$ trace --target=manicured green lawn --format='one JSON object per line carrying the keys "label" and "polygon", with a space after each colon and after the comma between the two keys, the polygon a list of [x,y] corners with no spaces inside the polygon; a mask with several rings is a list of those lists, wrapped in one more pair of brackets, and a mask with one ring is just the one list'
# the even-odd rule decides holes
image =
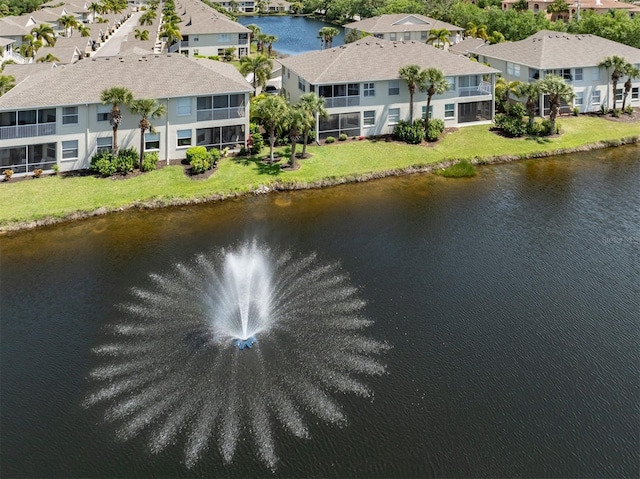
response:
{"label": "manicured green lawn", "polygon": [[640,123],[618,123],[594,117],[581,117],[561,118],[562,135],[541,141],[526,139],[507,139],[490,132],[488,126],[465,127],[449,134],[437,144],[413,146],[382,141],[355,140],[308,148],[313,157],[300,161],[301,167],[296,171],[281,171],[277,165],[269,166],[257,161],[235,158],[222,159],[216,172],[207,180],[193,180],[184,175],[182,166],[171,166],[133,178],[119,180],[90,177],[68,177],[52,176],[0,184],[0,227],[13,223],[53,217],[63,217],[78,211],[89,212],[100,208],[113,209],[136,203],[157,201],[166,202],[203,198],[251,191],[260,185],[268,185],[274,182],[301,184],[429,164],[449,159],[467,159],[511,155],[526,157],[542,152],[574,148],[603,141],[612,141],[640,135]]}

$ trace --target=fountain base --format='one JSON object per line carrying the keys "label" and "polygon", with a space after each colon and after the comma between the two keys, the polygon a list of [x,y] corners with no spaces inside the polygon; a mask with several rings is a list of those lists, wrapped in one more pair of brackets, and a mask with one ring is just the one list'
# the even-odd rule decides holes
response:
{"label": "fountain base", "polygon": [[255,337],[253,336],[248,337],[250,338],[244,339],[237,338],[233,340],[233,345],[237,347],[241,350],[248,348],[250,349],[257,341]]}

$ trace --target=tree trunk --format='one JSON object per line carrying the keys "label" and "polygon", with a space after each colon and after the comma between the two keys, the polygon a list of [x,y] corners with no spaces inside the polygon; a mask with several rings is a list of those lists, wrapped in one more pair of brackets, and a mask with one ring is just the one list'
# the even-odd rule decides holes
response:
{"label": "tree trunk", "polygon": [[413,126],[414,108],[414,90],[411,88],[409,88],[410,100],[410,120],[411,126]]}
{"label": "tree trunk", "polygon": [[617,85],[618,81],[619,80],[615,79],[613,81],[613,110],[617,109],[616,108],[616,101],[617,93],[616,95],[617,89]]}
{"label": "tree trunk", "polygon": [[295,167],[295,157],[297,141],[297,134],[295,135],[292,134],[288,137],[290,138],[291,146],[291,153],[289,161],[289,164],[292,169]]}
{"label": "tree trunk", "polygon": [[114,155],[117,154],[118,149],[117,136],[118,127],[119,126],[115,125],[112,127],[113,135],[113,145],[112,152]]}
{"label": "tree trunk", "polygon": [[425,128],[425,139],[429,138],[428,137],[429,117],[429,111],[432,95],[428,95],[427,100],[427,106],[424,120]]}
{"label": "tree trunk", "polygon": [[551,130],[550,134],[552,135],[555,134],[555,120],[557,115],[558,109],[558,103],[555,102],[557,101],[553,101],[550,105],[550,124]]}
{"label": "tree trunk", "polygon": [[140,128],[141,132],[140,145],[140,152],[139,163],[138,167],[142,172],[142,166],[145,150],[145,143],[144,139],[145,133],[146,128]]}
{"label": "tree trunk", "polygon": [[275,126],[270,127],[270,134],[269,138],[270,146],[270,159],[272,163],[274,160],[274,154],[275,134]]}
{"label": "tree trunk", "polygon": [[306,149],[308,141],[309,131],[310,133],[310,129],[309,127],[305,127],[303,138],[303,147],[301,155],[303,159],[304,158],[305,158],[306,153]]}

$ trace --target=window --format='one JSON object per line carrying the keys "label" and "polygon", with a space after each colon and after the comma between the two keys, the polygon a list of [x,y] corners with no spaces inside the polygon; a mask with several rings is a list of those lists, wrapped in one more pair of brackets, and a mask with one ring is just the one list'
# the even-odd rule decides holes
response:
{"label": "window", "polygon": [[593,105],[597,105],[601,103],[601,94],[599,90],[594,90],[592,93],[591,100],[591,104]]}
{"label": "window", "polygon": [[420,37],[421,41],[426,41],[428,37],[427,33],[426,31],[422,31],[420,34]]}
{"label": "window", "polygon": [[229,43],[230,41],[230,34],[226,33],[222,33],[224,34],[218,34],[218,42],[223,43]]}
{"label": "window", "polygon": [[194,42],[198,42],[199,41],[199,37],[197,36],[193,36],[192,38]]}
{"label": "window", "polygon": [[199,51],[198,49],[194,49],[193,51],[193,55],[195,56],[199,55]]}
{"label": "window", "polygon": [[74,159],[78,159],[78,140],[70,140],[68,141],[62,141],[62,160]]}
{"label": "window", "polygon": [[[421,113],[421,118],[425,118],[426,110],[426,105],[424,106],[422,106]],[[430,105],[429,108],[429,119],[432,119],[433,117],[433,105]]]}
{"label": "window", "polygon": [[226,119],[237,118],[241,118],[245,116],[244,94],[232,94],[230,95],[221,95],[201,97],[197,97],[197,121],[204,121]]}
{"label": "window", "polygon": [[639,98],[639,94],[640,90],[638,87],[633,87],[631,93],[631,98],[636,100]]}
{"label": "window", "polygon": [[592,73],[591,77],[592,81],[599,81],[600,79],[600,68],[598,67],[593,67],[592,69]]}
{"label": "window", "polygon": [[188,130],[178,130],[177,133],[177,145],[178,147],[182,147],[191,146],[192,142],[192,132],[189,128]]}
{"label": "window", "polygon": [[397,39],[397,34],[395,33],[390,33],[390,38],[388,38],[392,41],[396,41]]}
{"label": "window", "polygon": [[188,116],[192,114],[192,98],[177,98],[177,109],[176,116]]}
{"label": "window", "polygon": [[584,102],[584,92],[575,92],[574,102],[574,106],[582,106]]}
{"label": "window", "polygon": [[56,108],[51,108],[49,109],[42,109],[38,110],[38,124],[49,123],[56,123]]}
{"label": "window", "polygon": [[375,83],[371,82],[369,82],[363,84],[363,93],[364,97],[374,97],[375,95]]}
{"label": "window", "polygon": [[616,101],[622,101],[623,99],[623,89],[621,88],[617,89],[616,88],[615,97]]}
{"label": "window", "polygon": [[112,148],[112,137],[104,137],[100,138],[97,138],[96,146],[96,150],[98,154],[104,151],[110,151]]}
{"label": "window", "polygon": [[577,81],[583,81],[583,69],[581,68],[576,68],[574,72],[574,80]]}
{"label": "window", "polygon": [[390,125],[394,125],[398,123],[400,119],[400,109],[398,108],[390,108],[388,114],[388,124]]}
{"label": "window", "polygon": [[455,91],[456,89],[456,77],[454,76],[448,76],[445,78],[449,84],[449,91]]}
{"label": "window", "polygon": [[146,133],[145,136],[145,150],[159,150],[160,148],[160,133]]}
{"label": "window", "polygon": [[520,77],[520,65],[511,62],[507,62],[507,74],[511,76]]}
{"label": "window", "polygon": [[450,119],[455,117],[455,104],[445,104],[445,119]]}
{"label": "window", "polygon": [[112,106],[108,105],[104,105],[100,104],[97,109],[97,121],[100,122],[105,121],[109,121],[110,119],[110,113]]}
{"label": "window", "polygon": [[78,106],[75,107],[63,107],[62,122],[64,124],[78,124]]}
{"label": "window", "polygon": [[404,32],[403,38],[405,41],[409,41],[411,38],[411,32]]}
{"label": "window", "polygon": [[305,92],[306,90],[306,85],[304,80],[299,76],[298,79],[298,86],[299,90]]}
{"label": "window", "polygon": [[388,95],[391,96],[395,95],[399,95],[399,80],[389,80],[388,85]]}
{"label": "window", "polygon": [[365,111],[363,114],[363,125],[366,126],[373,126],[375,123],[375,111]]}

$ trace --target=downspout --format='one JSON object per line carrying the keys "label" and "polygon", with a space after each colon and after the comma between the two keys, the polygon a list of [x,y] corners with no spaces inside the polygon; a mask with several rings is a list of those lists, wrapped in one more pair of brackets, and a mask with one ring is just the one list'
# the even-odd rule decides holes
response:
{"label": "downspout", "polygon": [[85,143],[85,162],[89,155],[89,146],[90,124],[90,120],[91,116],[90,111],[90,107],[88,103],[84,106],[86,106],[86,114],[87,118],[86,122]]}
{"label": "downspout", "polygon": [[169,98],[166,98],[167,103],[167,107],[165,125],[165,158],[166,164],[168,167],[169,163]]}

